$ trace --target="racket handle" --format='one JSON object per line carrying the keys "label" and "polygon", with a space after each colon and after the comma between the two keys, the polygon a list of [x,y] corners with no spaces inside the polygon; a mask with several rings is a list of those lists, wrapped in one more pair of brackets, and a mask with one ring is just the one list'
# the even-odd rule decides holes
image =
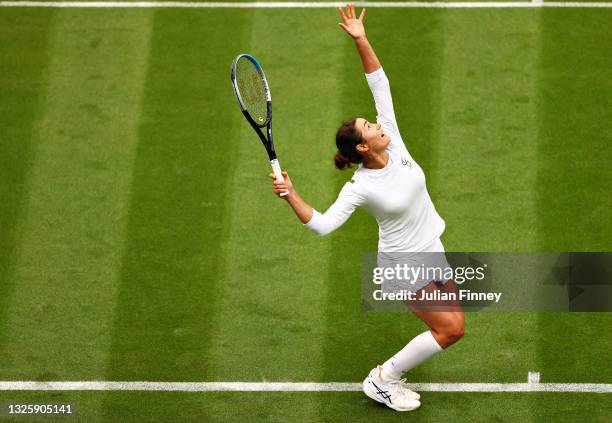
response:
{"label": "racket handle", "polygon": [[[281,172],[281,168],[279,163],[277,159],[274,159],[270,161],[270,162],[276,181],[283,182],[284,182],[284,179]],[[283,197],[289,194],[289,192],[288,191],[280,193],[280,196]]]}

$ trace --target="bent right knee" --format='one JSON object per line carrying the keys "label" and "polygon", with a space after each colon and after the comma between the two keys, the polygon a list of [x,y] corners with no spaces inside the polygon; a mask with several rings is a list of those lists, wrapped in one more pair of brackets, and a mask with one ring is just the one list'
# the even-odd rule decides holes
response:
{"label": "bent right knee", "polygon": [[458,323],[454,323],[444,327],[439,330],[432,331],[435,338],[439,345],[444,349],[455,343],[461,339],[464,335],[464,328],[463,324]]}

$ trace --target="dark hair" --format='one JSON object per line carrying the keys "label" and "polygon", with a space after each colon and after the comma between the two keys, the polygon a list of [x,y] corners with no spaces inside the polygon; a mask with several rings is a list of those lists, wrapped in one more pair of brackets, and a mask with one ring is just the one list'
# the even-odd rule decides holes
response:
{"label": "dark hair", "polygon": [[361,134],[355,125],[356,118],[353,118],[346,121],[341,125],[336,134],[336,145],[338,150],[334,157],[334,162],[336,167],[341,170],[351,167],[351,164],[357,164],[362,162],[363,158],[356,150],[356,146],[362,142]]}

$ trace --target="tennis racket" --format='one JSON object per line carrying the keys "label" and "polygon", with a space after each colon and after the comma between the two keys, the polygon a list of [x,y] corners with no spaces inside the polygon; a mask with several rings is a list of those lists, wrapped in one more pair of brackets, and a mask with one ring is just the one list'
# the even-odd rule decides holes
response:
{"label": "tennis racket", "polygon": [[[231,79],[236,97],[240,108],[243,114],[259,136],[267,152],[276,181],[284,182],[280,167],[274,147],[272,129],[272,106],[270,90],[262,68],[258,61],[252,56],[248,54],[240,54],[233,61],[231,67]],[[265,126],[267,130],[267,138],[262,131]],[[283,192],[280,196],[286,196],[289,192]]]}

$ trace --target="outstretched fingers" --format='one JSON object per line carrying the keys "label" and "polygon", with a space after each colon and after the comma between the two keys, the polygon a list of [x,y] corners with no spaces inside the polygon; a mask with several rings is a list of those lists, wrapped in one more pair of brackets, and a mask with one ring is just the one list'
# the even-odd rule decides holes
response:
{"label": "outstretched fingers", "polygon": [[341,16],[345,23],[346,23],[347,20],[353,19],[359,19],[359,20],[363,21],[365,16],[366,10],[365,8],[362,9],[359,18],[357,18],[355,6],[355,4],[348,3],[346,6],[346,11],[341,7],[338,8],[340,12]]}

